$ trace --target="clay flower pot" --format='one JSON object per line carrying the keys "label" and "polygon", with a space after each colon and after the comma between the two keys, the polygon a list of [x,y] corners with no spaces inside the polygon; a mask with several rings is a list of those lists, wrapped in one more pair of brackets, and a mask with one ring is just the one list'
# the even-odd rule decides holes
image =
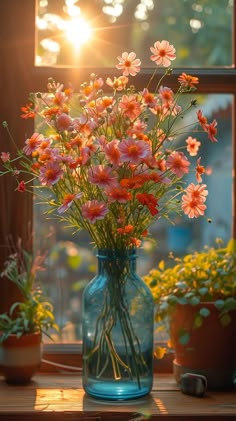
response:
{"label": "clay flower pot", "polygon": [[[185,305],[177,305],[175,310],[172,315],[170,325],[170,332],[171,340],[175,353],[175,358],[173,363],[174,375],[178,382],[181,375],[188,372],[205,375],[208,381],[208,387],[212,389],[219,388],[229,388],[234,386],[234,379],[236,375],[236,310],[229,312],[232,321],[225,327],[219,321],[219,312],[214,305],[214,303],[201,303],[197,306]],[[204,321],[201,327],[193,328],[193,323],[196,311],[202,307],[210,309],[210,314]],[[189,340],[186,344],[180,343],[180,331],[189,333]]]}
{"label": "clay flower pot", "polygon": [[8,383],[22,384],[29,382],[32,377],[40,367],[42,353],[41,336],[41,332],[34,332],[36,333],[25,334],[18,338],[13,334],[8,337],[4,342],[0,344],[0,372]]}

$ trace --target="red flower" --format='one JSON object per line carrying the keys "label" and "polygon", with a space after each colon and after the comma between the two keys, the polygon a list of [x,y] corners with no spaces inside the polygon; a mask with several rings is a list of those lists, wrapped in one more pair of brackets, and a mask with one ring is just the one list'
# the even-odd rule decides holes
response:
{"label": "red flower", "polygon": [[21,183],[20,181],[17,187],[17,190],[20,192],[25,192],[26,188],[25,183],[22,179]]}
{"label": "red flower", "polygon": [[158,209],[156,208],[158,204],[157,200],[154,196],[153,194],[143,193],[141,193],[136,195],[137,200],[142,204],[148,208],[152,216],[155,216],[157,213],[158,215]]}

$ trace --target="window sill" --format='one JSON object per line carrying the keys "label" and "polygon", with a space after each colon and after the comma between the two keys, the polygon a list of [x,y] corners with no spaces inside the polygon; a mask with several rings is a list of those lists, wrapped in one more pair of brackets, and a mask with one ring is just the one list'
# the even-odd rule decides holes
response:
{"label": "window sill", "polygon": [[163,417],[167,421],[172,419],[176,421],[185,418],[189,420],[205,419],[208,417],[214,420],[236,419],[236,408],[235,391],[209,391],[204,398],[198,398],[182,394],[171,374],[156,374],[152,393],[147,397],[137,400],[118,403],[98,401],[87,396],[82,389],[81,375],[77,374],[54,374],[42,373],[35,376],[32,382],[25,386],[14,386],[6,384],[0,376],[0,420],[8,421],[43,420],[48,421],[53,420],[58,421],[62,420],[107,421],[113,420],[120,421],[142,421],[149,418],[156,421]]}

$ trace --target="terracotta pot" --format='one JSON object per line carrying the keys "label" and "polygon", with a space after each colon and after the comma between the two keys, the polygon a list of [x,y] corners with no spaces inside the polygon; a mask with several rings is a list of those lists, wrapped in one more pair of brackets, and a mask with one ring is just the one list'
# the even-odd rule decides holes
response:
{"label": "terracotta pot", "polygon": [[[174,367],[174,374],[178,383],[181,375],[187,372],[201,374],[206,376],[208,381],[208,387],[211,388],[233,387],[236,376],[236,310],[230,312],[231,320],[230,324],[224,327],[219,323],[219,313],[213,303],[203,303],[196,306],[186,305],[178,305],[171,318],[170,325],[170,334],[173,347],[175,352]],[[195,313],[202,307],[210,309],[210,315],[205,318],[201,327],[192,329]],[[190,334],[190,340],[186,345],[182,345],[179,340],[179,333],[184,330]]]}
{"label": "terracotta pot", "polygon": [[25,383],[29,382],[32,377],[40,367],[42,353],[41,336],[40,332],[30,334],[26,334],[18,338],[14,335],[10,335],[8,339],[1,344],[0,345],[0,374],[2,374],[7,382],[12,383]]}

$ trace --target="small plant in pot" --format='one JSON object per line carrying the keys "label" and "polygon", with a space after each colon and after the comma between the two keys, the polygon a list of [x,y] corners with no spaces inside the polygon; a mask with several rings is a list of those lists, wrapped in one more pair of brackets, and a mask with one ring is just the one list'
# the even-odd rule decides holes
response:
{"label": "small plant in pot", "polygon": [[4,278],[9,280],[14,283],[19,290],[22,300],[18,302],[13,303],[8,313],[0,314],[0,374],[2,374],[7,382],[14,383],[27,383],[39,368],[41,362],[42,350],[42,335],[46,333],[47,337],[49,329],[57,329],[54,317],[52,305],[45,298],[42,289],[35,284],[35,279],[37,271],[42,269],[43,256],[37,256],[34,258],[32,254],[22,249],[20,241],[14,252],[10,254],[5,264],[5,268],[1,274],[4,283]]}
{"label": "small plant in pot", "polygon": [[[207,376],[209,388],[220,388],[233,387],[235,383],[236,371],[236,244],[232,239],[225,247],[221,239],[217,239],[214,247],[206,247],[203,251],[190,253],[180,258],[172,258],[172,265],[168,266],[163,262],[149,272],[145,279],[152,291],[156,305],[156,321],[159,330],[167,330],[170,338],[168,345],[173,348],[175,357],[173,363],[174,376],[179,383],[182,374],[189,372]],[[157,350],[157,354],[163,355],[163,350]]]}

